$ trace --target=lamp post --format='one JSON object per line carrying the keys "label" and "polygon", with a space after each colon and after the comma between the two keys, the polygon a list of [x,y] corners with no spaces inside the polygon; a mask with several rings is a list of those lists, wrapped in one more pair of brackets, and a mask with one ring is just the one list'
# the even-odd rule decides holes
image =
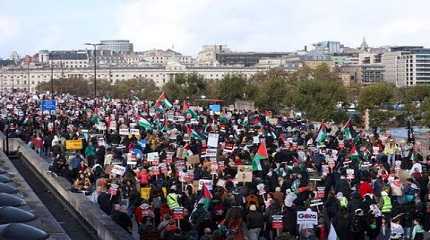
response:
{"label": "lamp post", "polygon": [[96,99],[97,95],[97,87],[96,83],[97,79],[96,72],[97,74],[97,67],[96,52],[97,46],[103,45],[105,44],[99,43],[85,43],[85,45],[93,46],[94,48],[93,54],[94,62],[94,96]]}
{"label": "lamp post", "polygon": [[54,99],[54,66],[52,62],[51,63],[51,77],[50,81],[51,79],[50,83],[51,87],[50,85],[51,90],[50,88],[51,92],[51,99]]}

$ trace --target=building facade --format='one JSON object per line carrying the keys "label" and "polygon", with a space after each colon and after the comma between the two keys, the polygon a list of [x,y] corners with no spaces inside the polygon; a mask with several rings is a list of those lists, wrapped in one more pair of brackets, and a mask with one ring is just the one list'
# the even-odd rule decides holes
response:
{"label": "building facade", "polygon": [[392,47],[389,52],[384,53],[382,56],[382,63],[385,69],[384,81],[394,84],[399,87],[403,87],[419,85],[426,85],[430,84],[430,49],[424,48],[421,46],[403,46],[401,47]]}
{"label": "building facade", "polygon": [[[267,71],[265,68],[248,68],[226,67],[200,67],[186,66],[176,62],[171,62],[165,66],[139,67],[128,66],[126,67],[101,67],[97,69],[97,78],[111,81],[113,83],[120,81],[132,79],[146,79],[153,80],[157,86],[161,86],[173,79],[177,74],[198,74],[209,80],[221,80],[227,75],[240,75],[248,79],[257,73]],[[81,78],[91,80],[95,77],[92,67],[84,68],[73,68],[61,69],[56,67],[51,73],[51,67],[45,66],[41,67],[33,67],[29,69],[21,67],[12,67],[0,69],[0,89],[29,89],[33,92],[39,83],[50,81],[52,72],[53,79],[70,78]]]}
{"label": "building facade", "polygon": [[103,40],[99,42],[103,45],[101,45],[97,47],[99,50],[104,50],[111,51],[116,53],[120,53],[127,54],[133,53],[134,49],[133,44],[128,40]]}

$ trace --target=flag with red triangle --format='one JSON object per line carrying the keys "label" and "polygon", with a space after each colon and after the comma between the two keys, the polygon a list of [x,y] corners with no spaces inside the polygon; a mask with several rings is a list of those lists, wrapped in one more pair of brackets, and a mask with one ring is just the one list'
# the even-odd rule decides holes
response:
{"label": "flag with red triangle", "polygon": [[261,160],[263,159],[267,159],[269,158],[267,149],[264,142],[261,142],[254,157],[252,161],[252,167],[253,171],[262,171]]}
{"label": "flag with red triangle", "polygon": [[156,107],[159,108],[163,106],[167,108],[171,108],[173,106],[167,98],[167,97],[165,93],[166,92],[162,92],[158,99],[157,100],[155,104]]}

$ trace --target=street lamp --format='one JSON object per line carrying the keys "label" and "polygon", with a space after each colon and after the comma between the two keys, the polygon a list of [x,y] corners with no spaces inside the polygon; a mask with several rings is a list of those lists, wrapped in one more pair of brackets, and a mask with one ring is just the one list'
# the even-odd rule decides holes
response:
{"label": "street lamp", "polygon": [[96,75],[97,71],[97,67],[96,52],[97,46],[103,45],[105,44],[99,43],[85,43],[85,45],[93,46],[94,48],[93,54],[94,62],[94,96],[96,99],[97,95],[97,91],[96,93],[97,89],[96,83],[97,77]]}

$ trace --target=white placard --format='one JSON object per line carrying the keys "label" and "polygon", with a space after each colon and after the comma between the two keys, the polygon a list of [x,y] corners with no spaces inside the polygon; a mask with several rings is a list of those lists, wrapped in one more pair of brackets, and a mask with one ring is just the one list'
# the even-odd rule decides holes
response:
{"label": "white placard", "polygon": [[148,153],[147,156],[147,160],[150,162],[158,161],[159,160],[159,156],[158,152],[150,152],[152,153]]}
{"label": "white placard", "polygon": [[111,172],[113,174],[120,175],[118,176],[123,176],[126,170],[126,168],[122,166],[118,165],[113,165]]}
{"label": "white placard", "polygon": [[314,225],[318,225],[318,216],[317,212],[315,212],[309,209],[305,210],[307,211],[298,211],[297,214],[297,224],[302,225],[306,225],[310,226]]}
{"label": "white placard", "polygon": [[119,129],[119,135],[124,136],[128,136],[129,134],[129,129],[125,128],[121,129]]}
{"label": "white placard", "polygon": [[219,134],[213,133],[209,133],[208,136],[208,140],[207,144],[208,148],[218,148]]}
{"label": "white placard", "polygon": [[140,134],[140,133],[139,129],[132,128],[131,130],[130,128],[130,134],[135,136],[139,136]]}
{"label": "white placard", "polygon": [[200,179],[199,181],[199,185],[198,190],[201,190],[204,184],[205,185],[206,185],[207,188],[210,192],[213,188],[213,182],[212,180]]}

